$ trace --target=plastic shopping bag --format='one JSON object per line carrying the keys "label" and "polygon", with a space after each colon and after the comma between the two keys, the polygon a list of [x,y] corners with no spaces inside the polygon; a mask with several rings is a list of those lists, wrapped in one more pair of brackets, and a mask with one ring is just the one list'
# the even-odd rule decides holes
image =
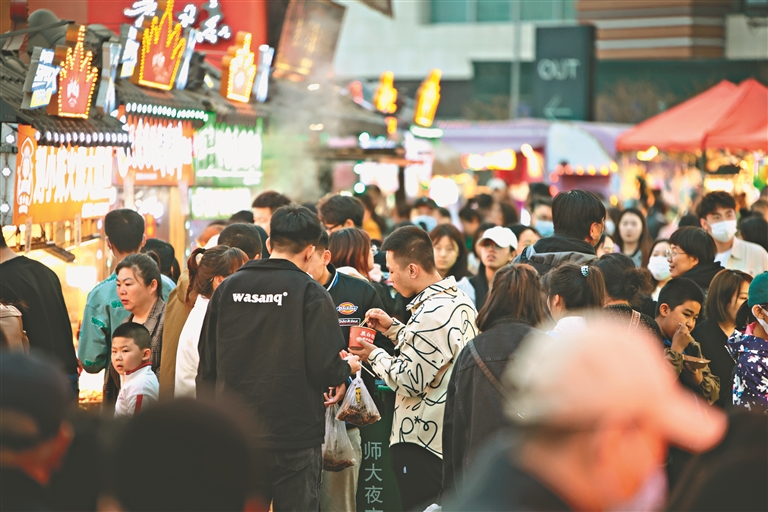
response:
{"label": "plastic shopping bag", "polygon": [[361,377],[360,371],[358,371],[356,377],[349,386],[336,419],[361,427],[374,423],[380,419],[380,414]]}
{"label": "plastic shopping bag", "polygon": [[325,439],[322,447],[323,461],[323,469],[327,471],[338,472],[346,468],[353,466],[356,462],[353,448],[346,432],[346,428],[344,422],[336,420],[336,415],[339,409],[339,404],[334,404],[326,409]]}

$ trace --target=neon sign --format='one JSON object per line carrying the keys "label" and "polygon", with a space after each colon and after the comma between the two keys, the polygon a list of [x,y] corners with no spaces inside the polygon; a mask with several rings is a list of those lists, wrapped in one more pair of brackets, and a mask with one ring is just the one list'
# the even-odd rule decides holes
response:
{"label": "neon sign", "polygon": [[231,100],[247,103],[250,99],[251,94],[256,74],[255,54],[251,50],[252,34],[245,32],[238,32],[235,45],[229,47],[227,54],[222,60],[222,73],[220,91],[221,95]]}
{"label": "neon sign", "polygon": [[24,96],[22,102],[21,108],[26,109],[35,109],[45,106],[49,104],[53,95],[57,90],[57,79],[60,67],[54,65],[54,51],[49,49],[35,47],[33,51],[29,69],[23,86]]}
{"label": "neon sign", "polygon": [[88,118],[98,75],[98,71],[96,67],[91,66],[93,55],[91,51],[84,51],[84,41],[86,29],[85,25],[80,25],[78,29],[73,26],[68,29],[66,35],[68,46],[57,46],[56,51],[56,57],[61,59],[59,77],[59,84],[55,102],[49,103],[47,112],[52,115],[75,118]]}
{"label": "neon sign", "polygon": [[394,72],[388,71],[381,74],[379,85],[374,95],[373,102],[377,110],[388,115],[394,113],[397,109],[396,100],[397,102],[398,92],[393,86],[394,76]]}
{"label": "neon sign", "polygon": [[195,168],[196,182],[203,185],[220,186],[252,186],[261,184],[263,174],[261,169],[262,165],[262,141],[260,129],[216,124],[211,122],[199,129],[195,137]]}
{"label": "neon sign", "polygon": [[193,160],[194,128],[190,121],[185,121],[138,117],[129,114],[126,124],[129,136],[133,143],[130,149],[125,153],[119,153],[118,164],[118,184],[123,183],[129,171],[134,171],[134,181],[136,185],[158,185],[177,186],[181,180],[192,184],[193,178],[192,158]]}
{"label": "neon sign", "polygon": [[175,1],[169,0],[164,4],[164,11],[159,19],[156,12],[148,26],[142,32],[139,60],[139,73],[133,75],[133,80],[140,85],[163,90],[168,90],[172,89],[186,44],[186,40],[181,35],[182,28],[180,24],[174,22],[172,9]]}
{"label": "neon sign", "polygon": [[[207,42],[214,44],[220,39],[230,39],[232,34],[229,26],[222,23],[224,17],[218,0],[211,0],[203,6],[203,10],[207,11],[208,16],[198,24],[197,30],[192,36],[198,45]],[[158,2],[153,0],[135,0],[131,7],[124,9],[125,16],[135,19],[134,26],[139,28],[143,25],[145,18],[151,18],[158,8]],[[194,4],[187,4],[177,18],[184,29],[193,28],[198,18],[199,8]]]}
{"label": "neon sign", "polygon": [[192,219],[225,219],[231,217],[232,214],[242,210],[249,210],[251,205],[251,194],[249,188],[218,188],[192,187],[190,190],[190,211]]}
{"label": "neon sign", "polygon": [[440,81],[442,73],[439,69],[433,69],[427,78],[423,81],[416,94],[416,107],[414,113],[414,123],[423,127],[431,127],[433,123],[435,115],[440,99]]}
{"label": "neon sign", "polygon": [[102,69],[99,90],[96,101],[96,106],[99,113],[109,115],[116,107],[115,82],[121,54],[121,45],[117,43],[104,43],[102,46]]}
{"label": "neon sign", "polygon": [[258,102],[262,103],[266,101],[268,94],[269,78],[270,70],[274,54],[274,48],[267,45],[259,45],[259,53],[258,68],[255,81],[256,98]]}
{"label": "neon sign", "polygon": [[510,171],[515,169],[517,164],[516,153],[512,150],[508,149],[482,154],[462,154],[460,158],[461,165],[465,169],[478,171],[487,170],[495,170]]}
{"label": "neon sign", "polygon": [[35,139],[35,129],[29,126],[19,125],[18,153],[16,167],[16,198],[13,215],[13,224],[21,225],[31,218],[37,223],[73,219],[79,214],[83,219],[104,216],[117,197],[116,189],[112,185],[113,147],[38,146]]}

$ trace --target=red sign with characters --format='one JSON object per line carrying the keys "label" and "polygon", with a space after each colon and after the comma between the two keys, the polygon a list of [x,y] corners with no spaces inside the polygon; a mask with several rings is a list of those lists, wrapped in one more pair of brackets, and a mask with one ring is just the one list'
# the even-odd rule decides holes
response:
{"label": "red sign with characters", "polygon": [[93,55],[91,51],[84,51],[84,40],[86,28],[83,24],[79,26],[74,25],[68,28],[66,38],[67,46],[57,46],[55,60],[59,62],[61,68],[58,79],[58,89],[47,108],[48,114],[62,117],[81,118],[88,118],[93,94],[98,79],[98,69],[92,65]]}
{"label": "red sign with characters", "polygon": [[141,35],[141,47],[139,53],[138,73],[134,73],[132,80],[139,85],[168,91],[172,88],[186,43],[186,39],[181,36],[182,32],[181,24],[174,22],[173,12],[174,0],[169,0],[165,2],[158,2],[158,10],[155,15],[144,22],[144,28]]}

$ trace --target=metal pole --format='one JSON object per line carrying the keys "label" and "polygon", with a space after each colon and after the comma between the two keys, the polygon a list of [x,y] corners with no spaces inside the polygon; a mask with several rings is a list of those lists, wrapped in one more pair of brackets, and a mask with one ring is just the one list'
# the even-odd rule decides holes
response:
{"label": "metal pole", "polygon": [[521,13],[521,4],[520,0],[511,0],[512,18],[514,31],[513,38],[513,51],[511,77],[510,119],[518,118],[518,111],[520,88],[520,69],[521,47],[521,25],[520,21]]}

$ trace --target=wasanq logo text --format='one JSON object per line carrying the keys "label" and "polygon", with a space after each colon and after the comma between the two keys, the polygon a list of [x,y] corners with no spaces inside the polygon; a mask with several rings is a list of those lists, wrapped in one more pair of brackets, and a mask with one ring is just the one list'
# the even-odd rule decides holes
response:
{"label": "wasanq logo text", "polygon": [[259,294],[237,293],[232,294],[234,302],[261,303],[275,303],[279,306],[282,306],[283,297],[288,295],[287,291],[282,293],[272,294]]}

